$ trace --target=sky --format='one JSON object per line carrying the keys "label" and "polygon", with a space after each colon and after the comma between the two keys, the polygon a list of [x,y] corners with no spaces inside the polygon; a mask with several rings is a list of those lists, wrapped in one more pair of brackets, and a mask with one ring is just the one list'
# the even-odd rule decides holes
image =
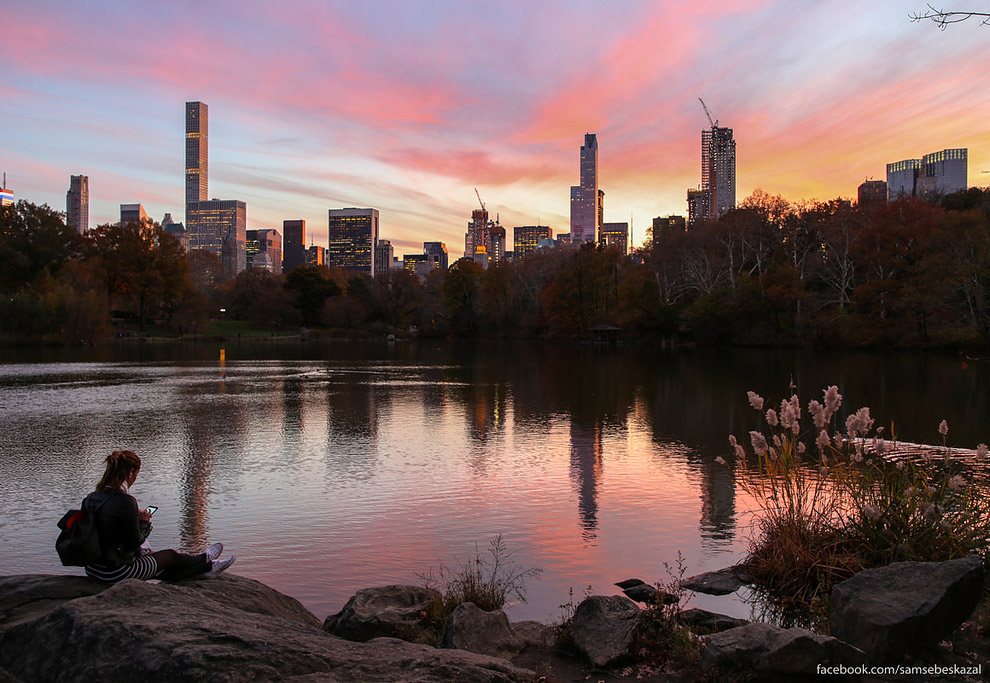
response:
{"label": "sky", "polygon": [[458,0],[106,1],[0,0],[0,169],[15,197],[64,210],[70,174],[89,176],[91,227],[118,220],[120,203],[142,203],[152,218],[184,220],[184,102],[201,101],[209,105],[209,196],[246,201],[248,228],[277,227],[286,219],[306,219],[308,241],[326,246],[328,208],[369,207],[380,210],[380,238],[392,240],[396,254],[421,253],[423,241],[443,241],[459,257],[477,192],[507,230],[519,225],[548,224],[556,233],[569,231],[569,187],[579,183],[579,151],[586,132],[597,133],[606,222],[632,222],[632,243],[640,245],[654,216],[686,215],[686,190],[700,184],[700,137],[709,124],[698,98],[702,98],[720,126],[732,127],[737,146],[737,201],[759,189],[795,201],[853,198],[864,179],[885,179],[886,164],[951,147],[969,148],[969,185],[990,186],[990,28],[972,20],[945,29],[908,19],[926,4],[916,0],[608,0]]}

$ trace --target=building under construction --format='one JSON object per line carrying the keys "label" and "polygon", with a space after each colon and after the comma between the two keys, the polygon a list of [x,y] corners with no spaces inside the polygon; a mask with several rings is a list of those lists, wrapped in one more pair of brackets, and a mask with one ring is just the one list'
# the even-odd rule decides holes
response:
{"label": "building under construction", "polygon": [[688,203],[689,223],[719,218],[736,206],[736,180],[735,176],[736,151],[732,128],[718,126],[718,122],[713,119],[706,105],[699,97],[711,127],[702,131],[701,150],[701,188],[688,190],[687,199]]}

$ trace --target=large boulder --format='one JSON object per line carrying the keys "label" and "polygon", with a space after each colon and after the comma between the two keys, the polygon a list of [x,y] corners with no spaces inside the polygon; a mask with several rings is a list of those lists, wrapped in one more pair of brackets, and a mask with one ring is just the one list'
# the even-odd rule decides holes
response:
{"label": "large boulder", "polygon": [[[0,638],[0,668],[24,683],[87,680],[128,681],[287,680],[295,677],[326,681],[412,680],[423,681],[475,680],[492,682],[532,680],[533,674],[503,660],[457,650],[445,650],[384,638],[361,644],[347,641],[323,632],[317,619],[293,600],[258,583],[227,573],[209,581],[169,584],[126,580],[108,587],[97,584],[80,588],[73,577],[46,577],[43,582],[56,596],[49,609],[28,616],[24,610],[4,612],[8,620]],[[4,604],[27,603],[28,596],[42,594],[37,583],[17,576],[1,584]],[[19,599],[11,595],[11,585],[25,588]],[[87,596],[98,585],[101,591]]]}
{"label": "large boulder", "polygon": [[631,655],[636,629],[641,619],[642,612],[631,600],[623,596],[590,596],[581,602],[576,609],[571,622],[571,633],[574,644],[585,657],[597,666],[606,666],[617,663]]}
{"label": "large boulder", "polygon": [[434,645],[437,638],[426,619],[431,610],[431,604],[439,604],[443,599],[438,591],[426,587],[410,585],[390,585],[359,590],[351,597],[338,614],[328,616],[323,625],[325,631],[346,639],[361,642],[380,637],[391,637],[414,642],[430,642]]}
{"label": "large boulder", "polygon": [[0,577],[0,635],[9,627],[23,621],[29,621],[43,615],[55,607],[69,600],[97,594],[103,591],[109,585],[86,577],[43,575],[15,575]]}
{"label": "large boulder", "polygon": [[752,623],[703,637],[702,663],[707,666],[740,673],[748,671],[779,677],[812,676],[817,674],[820,666],[857,666],[865,663],[865,654],[858,649],[833,637],[819,635],[800,628],[782,629],[765,623]]}
{"label": "large boulder", "polygon": [[835,636],[864,650],[872,661],[880,663],[894,662],[917,647],[935,644],[959,626],[973,611],[981,597],[983,585],[983,566],[980,557],[972,556],[944,562],[901,562],[861,572],[833,587],[830,606],[830,632]]}
{"label": "large boulder", "polygon": [[507,659],[519,652],[525,647],[525,643],[516,634],[511,626],[505,613],[501,610],[486,611],[469,602],[462,604],[455,608],[448,621],[441,643],[441,647],[460,649]]}

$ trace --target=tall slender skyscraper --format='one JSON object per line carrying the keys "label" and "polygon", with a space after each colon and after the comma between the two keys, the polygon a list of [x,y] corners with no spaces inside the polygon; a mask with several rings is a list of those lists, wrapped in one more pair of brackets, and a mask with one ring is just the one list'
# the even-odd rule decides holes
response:
{"label": "tall slender skyscraper", "polygon": [[67,192],[66,203],[67,225],[81,234],[88,230],[89,220],[89,199],[88,176],[80,175],[72,175],[70,179],[70,187]]}
{"label": "tall slender skyscraper", "polygon": [[731,128],[718,126],[716,121],[712,121],[706,106],[705,110],[712,127],[702,131],[701,148],[701,188],[688,190],[689,217],[691,223],[712,219],[717,219],[736,207],[736,147]]}
{"label": "tall slender skyscraper", "polygon": [[712,126],[712,128],[702,132],[702,188],[710,191],[710,205],[713,218],[719,218],[736,206],[735,190],[735,181],[736,149],[732,128]]}
{"label": "tall slender skyscraper", "polygon": [[587,242],[595,242],[600,229],[601,205],[602,195],[599,191],[597,170],[598,162],[598,153],[597,136],[593,133],[586,133],[585,142],[580,151],[580,185],[571,187],[570,210],[571,243],[578,245]]}
{"label": "tall slender skyscraper", "polygon": [[206,104],[201,102],[186,102],[186,206],[196,202],[205,201],[209,198],[208,193],[208,108]]}

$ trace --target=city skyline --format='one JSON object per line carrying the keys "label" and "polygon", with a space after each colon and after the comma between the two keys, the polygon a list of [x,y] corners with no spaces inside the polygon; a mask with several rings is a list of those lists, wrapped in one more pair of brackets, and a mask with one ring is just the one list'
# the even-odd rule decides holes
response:
{"label": "city skyline", "polygon": [[[577,182],[575,153],[585,133],[596,132],[599,145],[599,184],[607,193],[604,221],[631,221],[632,246],[642,244],[653,217],[688,214],[683,189],[699,183],[697,140],[709,124],[697,99],[702,96],[721,126],[732,128],[738,145],[737,202],[759,188],[792,201],[854,196],[865,178],[884,179],[887,164],[931,150],[969,148],[969,185],[987,185],[990,166],[990,133],[982,119],[990,84],[982,64],[990,29],[971,21],[940,31],[934,25],[911,23],[907,15],[924,4],[827,2],[808,7],[754,0],[726,10],[717,3],[625,2],[613,8],[582,2],[480,6],[435,2],[409,3],[242,5],[235,12],[209,7],[192,27],[181,8],[62,3],[13,7],[6,11],[0,110],[5,136],[3,170],[16,197],[62,209],[69,175],[89,176],[91,227],[115,220],[120,203],[141,202],[155,220],[184,213],[183,103],[201,101],[210,105],[211,197],[236,197],[248,203],[248,228],[279,228],[284,219],[305,219],[317,244],[327,244],[326,210],[337,206],[374,206],[382,212],[381,234],[399,253],[416,252],[427,239],[460,246],[477,188],[504,226],[549,225],[557,234],[569,231],[569,188]],[[168,50],[136,50],[169,35]]]}

